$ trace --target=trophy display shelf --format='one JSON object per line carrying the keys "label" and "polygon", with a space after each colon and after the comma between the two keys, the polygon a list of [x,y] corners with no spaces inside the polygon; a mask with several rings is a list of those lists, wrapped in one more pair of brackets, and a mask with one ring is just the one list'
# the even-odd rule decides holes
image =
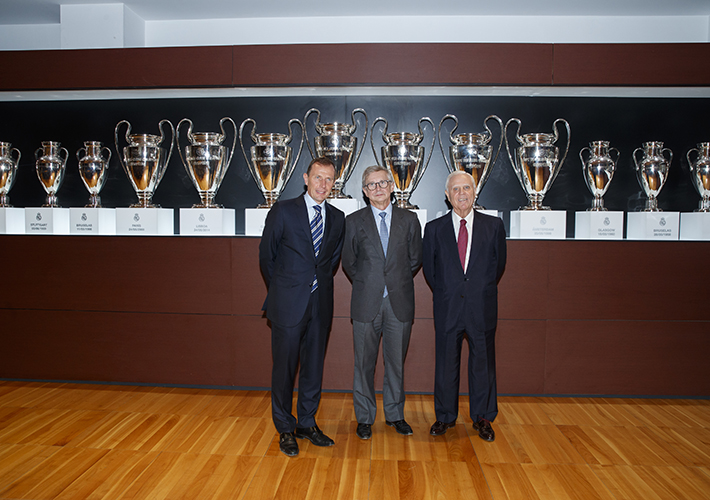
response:
{"label": "trophy display shelf", "polygon": [[552,210],[519,210],[510,212],[510,238],[515,239],[535,239],[562,240],[566,239],[566,211]]}
{"label": "trophy display shelf", "polygon": [[631,212],[627,214],[627,239],[632,240],[675,241],[679,239],[679,228],[680,212],[647,211],[645,212]]}
{"label": "trophy display shelf", "polygon": [[199,236],[233,236],[236,234],[235,223],[235,209],[223,208],[181,208],[179,212],[179,229],[180,235]]}
{"label": "trophy display shelf", "polygon": [[365,206],[364,202],[362,202],[356,199],[342,198],[328,198],[327,201],[332,205],[340,210],[344,212],[345,216],[346,216],[356,211]]}
{"label": "trophy display shelf", "polygon": [[417,216],[421,227],[422,233],[422,237],[424,233],[425,226],[428,220],[428,214],[426,209],[409,209],[410,211],[415,213]]}
{"label": "trophy display shelf", "polygon": [[245,208],[245,236],[262,236],[266,218],[269,212],[270,208]]}
{"label": "trophy display shelf", "polygon": [[575,215],[575,239],[610,240],[619,240],[623,239],[624,220],[624,212],[620,211],[578,211]]}
{"label": "trophy display shelf", "polygon": [[680,218],[680,240],[710,241],[710,212],[692,212],[688,213],[681,213]]}
{"label": "trophy display shelf", "polygon": [[111,208],[85,207],[83,208],[70,208],[70,234],[77,235],[116,235],[116,210]]}
{"label": "trophy display shelf", "polygon": [[25,234],[25,208],[5,207],[0,207],[0,234]]}
{"label": "trophy display shelf", "polygon": [[116,235],[123,235],[150,236],[167,235],[174,235],[174,210],[165,208],[116,208]]}
{"label": "trophy display shelf", "polygon": [[37,208],[25,208],[25,233],[41,235],[56,234],[65,235],[70,234],[70,211],[68,208],[48,207],[41,207]]}

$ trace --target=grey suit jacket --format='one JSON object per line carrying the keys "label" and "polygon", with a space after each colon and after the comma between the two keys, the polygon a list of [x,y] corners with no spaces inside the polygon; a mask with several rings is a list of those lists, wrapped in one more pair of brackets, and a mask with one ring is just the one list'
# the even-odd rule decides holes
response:
{"label": "grey suit jacket", "polygon": [[414,287],[413,278],[422,264],[422,243],[421,228],[417,216],[413,212],[393,206],[387,256],[385,257],[380,240],[378,227],[374,218],[371,207],[368,206],[346,217],[342,261],[343,269],[352,281],[351,318],[358,322],[372,322],[380,308],[386,284],[392,308],[397,319],[403,322],[412,321],[414,316]]}

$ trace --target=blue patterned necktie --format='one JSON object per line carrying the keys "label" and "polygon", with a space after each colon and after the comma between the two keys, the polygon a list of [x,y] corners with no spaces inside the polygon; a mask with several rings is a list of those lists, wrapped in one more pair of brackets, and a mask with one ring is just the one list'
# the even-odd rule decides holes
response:
{"label": "blue patterned necktie", "polygon": [[[386,219],[387,213],[385,212],[380,212],[379,215],[381,218],[379,230],[379,233],[384,254],[387,255],[388,243],[388,231],[386,223]],[[383,296],[385,298],[388,294],[387,287],[385,285]]]}
{"label": "blue patterned necktie", "polygon": [[[317,205],[314,205],[315,214],[310,223],[310,227],[312,235],[313,245],[315,256],[317,260],[319,254],[323,236],[323,220],[321,212],[321,207]],[[318,284],[316,275],[314,275],[311,292],[312,293],[318,288]]]}

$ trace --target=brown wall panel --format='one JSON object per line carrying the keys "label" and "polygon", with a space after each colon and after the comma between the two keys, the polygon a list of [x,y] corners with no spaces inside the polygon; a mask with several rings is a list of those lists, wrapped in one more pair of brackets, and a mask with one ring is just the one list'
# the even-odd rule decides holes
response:
{"label": "brown wall panel", "polygon": [[505,272],[499,284],[499,319],[544,319],[548,317],[548,272],[550,265],[550,242],[540,241],[524,241],[507,240],[507,259]]}
{"label": "brown wall panel", "polygon": [[496,334],[496,363],[498,392],[512,394],[543,394],[545,387],[545,366],[547,322],[543,320],[510,320],[500,319]]}
{"label": "brown wall panel", "polygon": [[232,81],[232,46],[227,46],[202,47],[140,48],[74,50],[0,51],[0,60],[3,66],[15,70],[0,72],[0,90],[109,89],[136,88],[226,86],[230,86]]}
{"label": "brown wall panel", "polygon": [[710,68],[706,63],[710,58],[710,43],[679,43],[675,44],[554,44],[554,85],[636,85],[641,86],[664,85],[692,85],[705,86],[710,85]]}

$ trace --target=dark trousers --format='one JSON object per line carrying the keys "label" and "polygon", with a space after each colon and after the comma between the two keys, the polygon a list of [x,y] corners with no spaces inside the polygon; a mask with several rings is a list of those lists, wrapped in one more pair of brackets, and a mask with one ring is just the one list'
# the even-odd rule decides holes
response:
{"label": "dark trousers", "polygon": [[469,406],[470,416],[474,422],[483,418],[492,422],[498,414],[495,360],[495,329],[485,332],[476,330],[470,317],[463,310],[454,328],[446,332],[436,331],[435,336],[436,361],[435,372],[435,411],[437,420],[447,423],[453,422],[457,419],[460,376],[461,348],[464,337],[468,340],[469,351],[468,364]]}
{"label": "dark trousers", "polygon": [[[321,393],[324,361],[327,338],[328,323],[320,320],[318,300],[319,289],[311,295],[304,317],[298,325],[291,327],[285,327],[272,322],[272,359],[273,363],[271,396],[272,400],[272,418],[278,433],[293,432],[296,426],[304,428],[315,426],[315,415],[319,405]],[[297,418],[292,415],[292,404],[296,373],[299,367],[300,360],[299,386],[297,404]]]}

